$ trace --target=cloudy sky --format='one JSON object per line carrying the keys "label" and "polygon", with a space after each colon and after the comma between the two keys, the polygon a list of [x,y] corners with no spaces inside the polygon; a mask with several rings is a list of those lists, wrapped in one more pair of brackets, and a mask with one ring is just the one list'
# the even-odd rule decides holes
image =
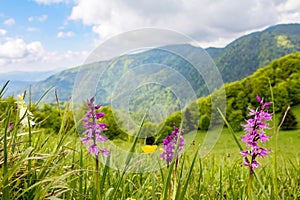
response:
{"label": "cloudy sky", "polygon": [[182,33],[194,39],[203,47],[213,46],[222,47],[243,34],[265,29],[266,27],[282,23],[300,23],[300,0],[295,0],[0,0],[0,72],[17,71],[36,71],[59,70],[80,65],[95,48],[110,37],[131,30],[149,27],[169,29]]}

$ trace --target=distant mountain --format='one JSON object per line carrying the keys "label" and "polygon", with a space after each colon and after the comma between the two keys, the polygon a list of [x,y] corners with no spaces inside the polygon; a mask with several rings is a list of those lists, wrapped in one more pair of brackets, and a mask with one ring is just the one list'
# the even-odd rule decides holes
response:
{"label": "distant mountain", "polygon": [[259,32],[255,32],[248,35],[242,37],[234,41],[228,45],[224,48],[218,49],[208,49],[208,51],[214,60],[220,71],[222,75],[224,82],[230,82],[241,79],[251,74],[256,71],[260,67],[262,67],[268,64],[273,60],[281,57],[288,54],[300,51],[300,24],[285,24],[273,26],[263,31]]}
{"label": "distant mountain", "polygon": [[40,71],[35,72],[19,71],[11,71],[13,72],[8,72],[0,73],[0,85],[4,85],[8,80],[10,81],[6,91],[4,95],[7,96],[13,95],[14,96],[21,94],[31,86],[38,82],[43,80],[56,73],[56,71]]}
{"label": "distant mountain", "polygon": [[[36,82],[27,81],[11,80],[8,85],[8,86],[5,91],[4,96],[16,96],[23,93],[26,90],[28,90],[28,87],[34,83]],[[3,85],[8,81],[6,80],[0,80],[0,89],[1,89]]]}
{"label": "distant mountain", "polygon": [[[260,32],[252,33],[239,38],[223,48],[210,48],[206,49],[207,52],[215,62],[222,76],[224,82],[230,82],[239,80],[253,73],[259,68],[268,64],[275,59],[291,53],[300,51],[300,24],[286,24],[284,25],[277,25]],[[91,65],[86,66],[86,70],[90,70],[97,74],[98,73],[109,64],[110,68],[102,77],[102,81],[96,80],[97,85],[97,94],[101,94],[102,102],[109,102],[111,98],[109,95],[115,83],[119,82],[124,72],[137,66],[154,63],[169,66],[173,69],[177,70],[184,78],[188,80],[192,87],[198,97],[208,95],[208,90],[203,79],[193,68],[190,63],[167,51],[168,49],[174,52],[178,51],[183,52],[188,56],[193,56],[200,48],[185,44],[171,45],[165,49],[155,49],[135,54],[125,55],[115,60],[98,62]],[[66,70],[53,75],[42,81],[32,84],[32,92],[36,100],[49,88],[54,86],[57,89],[60,100],[68,100],[72,94],[72,90],[77,73],[80,69],[80,66],[75,68]],[[144,99],[151,99],[154,101],[161,98],[172,98],[163,95],[173,95],[171,94],[155,94],[155,92],[158,86],[145,88],[145,91],[139,90],[138,92],[153,94],[152,96],[142,95],[137,95],[138,101],[142,103]],[[155,67],[148,73],[155,74],[162,79],[166,76],[170,75],[166,72],[155,72]],[[44,101],[53,101],[56,99],[51,91]],[[176,79],[175,79],[171,86],[176,86]],[[86,85],[85,88],[89,89],[90,87]],[[134,84],[134,82],[128,83],[125,84]],[[177,84],[179,88],[183,86]],[[120,95],[126,95],[121,92]]]}
{"label": "distant mountain", "polygon": [[14,71],[12,72],[8,72],[0,73],[0,80],[6,80],[19,81],[23,81],[34,82],[41,81],[56,73],[56,71],[43,71],[39,72],[39,71],[34,72],[18,71]]}
{"label": "distant mountain", "polygon": [[[178,84],[180,78],[189,82],[193,92],[195,91],[195,97],[203,96],[208,94],[208,90],[205,84],[204,80],[190,62],[177,55],[178,52],[186,58],[193,60],[196,55],[202,55],[206,65],[213,64],[213,61],[209,58],[204,50],[190,45],[172,45],[146,51],[141,53],[126,55],[120,57],[109,61],[104,61],[63,71],[51,76],[45,80],[32,85],[32,93],[37,100],[49,87],[55,86],[58,92],[58,96],[60,100],[68,100],[71,95],[73,86],[78,72],[82,69],[84,71],[88,71],[88,77],[83,77],[79,86],[84,90],[88,90],[93,88],[92,84],[96,84],[98,99],[102,104],[106,104],[110,102],[112,98],[117,99],[128,97],[128,91],[122,91],[114,92],[115,97],[110,95],[118,84],[124,85],[128,88],[135,88],[137,82],[144,81],[153,82],[153,84],[138,88],[135,94],[135,100],[138,104],[140,102],[144,104],[146,99],[149,105],[155,101],[160,101],[163,103],[164,98],[174,99],[174,94],[170,92],[161,91],[161,85],[155,83],[160,83],[163,87],[174,88],[179,91],[183,91],[183,96],[189,98],[191,94],[183,88],[188,85]],[[55,97],[51,91],[50,94],[45,97],[44,101],[54,101]],[[85,81],[89,79],[94,80],[91,84]],[[98,76],[103,72],[100,81]],[[124,74],[129,77],[124,80]],[[179,105],[174,105],[175,110]],[[135,110],[140,108],[131,108]]]}

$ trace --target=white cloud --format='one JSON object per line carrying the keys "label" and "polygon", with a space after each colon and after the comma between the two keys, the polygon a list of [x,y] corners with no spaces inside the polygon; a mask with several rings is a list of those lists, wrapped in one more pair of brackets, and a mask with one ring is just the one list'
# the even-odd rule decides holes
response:
{"label": "white cloud", "polygon": [[285,1],[279,4],[277,7],[279,11],[283,11],[288,12],[288,11],[295,12],[293,11],[299,12],[300,10],[300,1],[298,0],[289,0]]}
{"label": "white cloud", "polygon": [[47,15],[43,15],[37,18],[39,20],[37,21],[44,22],[46,19],[47,21],[48,16]]}
{"label": "white cloud", "polygon": [[32,27],[28,27],[26,30],[26,31],[31,32],[38,32],[40,30],[38,28]]}
{"label": "white cloud", "polygon": [[279,13],[279,22],[281,23],[300,22],[300,1],[298,0],[287,0],[289,1],[285,1],[277,5],[277,7],[276,7]]}
{"label": "white cloud", "polygon": [[75,34],[73,32],[69,31],[70,32],[58,32],[57,34],[57,38],[66,38],[73,37]]}
{"label": "white cloud", "polygon": [[0,29],[0,36],[2,36],[6,35],[7,31],[4,29]]}
{"label": "white cloud", "polygon": [[6,60],[5,59],[1,59],[0,57],[0,66],[3,65],[5,65],[6,64]]}
{"label": "white cloud", "polygon": [[0,44],[0,58],[10,58],[8,59],[19,58],[24,57],[26,53],[26,45],[24,41],[21,39],[19,38],[15,39],[9,38],[2,44]]}
{"label": "white cloud", "polygon": [[32,17],[28,17],[28,21],[31,22],[34,20],[34,17],[30,16]]}
{"label": "white cloud", "polygon": [[28,17],[28,21],[31,22],[36,21],[34,20],[41,22],[43,22],[47,20],[48,18],[48,16],[46,15],[40,15],[42,16],[34,17],[32,16]]}
{"label": "white cloud", "polygon": [[45,50],[45,49],[40,41],[35,41],[26,43],[23,39],[19,38],[6,38],[5,42],[0,43],[0,72],[15,71],[15,70],[28,71],[36,71],[60,69],[64,68],[68,68],[78,66],[82,64],[88,55],[88,52],[82,51],[70,51],[62,52],[52,51],[50,52]]}
{"label": "white cloud", "polygon": [[14,25],[15,24],[15,20],[12,18],[10,18],[6,20],[2,23],[5,25]]}
{"label": "white cloud", "polygon": [[47,5],[61,3],[68,3],[72,0],[34,0],[36,3],[41,4]]}
{"label": "white cloud", "polygon": [[[157,1],[141,0],[137,1],[133,0],[113,0],[109,1],[105,0],[77,0],[76,4],[72,9],[69,20],[78,20],[87,25],[92,26],[93,32],[97,33],[102,40],[116,34],[135,29],[147,27],[166,28],[186,34],[203,43],[209,43],[214,44],[214,40],[221,44],[223,39],[223,46],[227,42],[247,32],[263,28],[280,22],[284,19],[293,20],[291,22],[299,22],[297,14],[299,15],[299,0],[281,0],[267,1],[255,0],[251,1],[229,0],[221,0],[217,1],[205,0],[200,1],[196,0],[183,1],[163,0]],[[282,16],[283,9],[285,13]]]}

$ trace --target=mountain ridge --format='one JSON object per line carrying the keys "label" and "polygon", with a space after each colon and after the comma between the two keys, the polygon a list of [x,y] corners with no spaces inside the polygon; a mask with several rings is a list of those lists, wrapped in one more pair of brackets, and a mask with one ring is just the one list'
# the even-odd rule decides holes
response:
{"label": "mountain ridge", "polygon": [[[273,60],[288,54],[300,51],[300,24],[280,24],[268,28],[262,31],[250,33],[239,38],[229,44],[223,48],[218,48],[212,47],[205,49],[214,61],[220,72],[225,83],[240,80],[256,71],[259,68],[268,64]],[[79,67],[75,67],[55,74],[42,81],[32,84],[32,92],[37,97],[34,99],[38,99],[44,91],[52,86],[55,86],[62,101],[65,101],[69,99],[71,95],[73,86]],[[174,59],[171,55],[166,55],[159,51],[153,54],[154,50],[149,50],[138,54],[127,55],[118,61],[120,65],[124,64],[124,66],[119,67],[120,71],[114,73],[119,73],[126,68],[129,61],[135,60],[135,65],[142,64],[145,60],[152,63],[159,62],[166,65],[170,64],[178,67],[179,69],[179,65],[184,66],[189,64]],[[194,77],[195,80],[191,83],[198,87],[193,89],[200,90],[197,94],[198,97],[207,95],[207,90],[203,84],[206,84],[198,77]],[[185,51],[191,51],[196,47],[186,44],[177,44],[176,48],[181,48],[180,45],[184,45]],[[46,98],[45,101],[53,101],[56,99],[52,93],[51,97]],[[188,73],[190,72],[181,71],[181,73]]]}

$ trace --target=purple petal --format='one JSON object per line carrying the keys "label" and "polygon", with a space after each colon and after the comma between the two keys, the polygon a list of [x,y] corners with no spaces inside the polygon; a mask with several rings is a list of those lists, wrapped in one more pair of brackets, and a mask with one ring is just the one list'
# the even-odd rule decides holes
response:
{"label": "purple petal", "polygon": [[99,149],[97,145],[93,144],[89,147],[89,148],[88,152],[93,154],[96,155],[99,153]]}
{"label": "purple petal", "polygon": [[101,112],[97,113],[96,114],[96,118],[99,119],[103,117],[104,115],[105,117],[105,114]]}
{"label": "purple petal", "polygon": [[81,138],[81,141],[87,145],[89,142],[90,138],[88,137],[84,138]]}
{"label": "purple petal", "polygon": [[251,167],[249,167],[253,170],[252,171],[256,169],[256,168],[260,166],[260,163],[258,161],[254,160],[253,160],[251,164]]}
{"label": "purple petal", "polygon": [[99,152],[106,156],[109,156],[110,151],[104,148],[103,147],[100,151],[99,149]]}
{"label": "purple petal", "polygon": [[98,136],[97,134],[96,141],[99,142],[103,142],[107,141],[107,138],[106,137],[99,134]]}
{"label": "purple petal", "polygon": [[256,94],[256,98],[259,103],[263,102],[262,101],[262,99],[257,95]]}
{"label": "purple petal", "polygon": [[100,108],[102,105],[99,104],[94,107],[96,110]]}
{"label": "purple petal", "polygon": [[100,123],[99,126],[101,130],[105,130],[105,128],[107,125],[108,124]]}

